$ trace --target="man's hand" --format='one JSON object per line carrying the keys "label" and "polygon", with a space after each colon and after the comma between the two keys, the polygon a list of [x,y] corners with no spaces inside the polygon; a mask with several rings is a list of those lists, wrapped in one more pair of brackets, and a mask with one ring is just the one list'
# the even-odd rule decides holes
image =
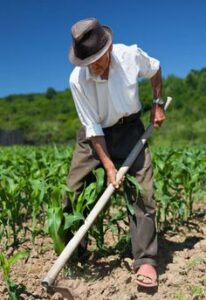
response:
{"label": "man's hand", "polygon": [[151,115],[150,120],[151,118],[151,123],[153,124],[154,128],[159,128],[161,126],[165,119],[165,115],[163,107],[162,107],[158,104],[153,104],[151,111]]}
{"label": "man's hand", "polygon": [[[150,120],[153,125],[155,128],[159,128],[162,124],[165,119],[165,115],[163,107],[162,107],[158,104],[153,104],[151,111],[151,115]],[[153,99],[161,99],[162,91],[161,93],[162,87],[162,81],[161,70],[161,66],[158,71],[156,73],[151,79],[151,81],[153,92]]]}
{"label": "man's hand", "polygon": [[107,185],[111,184],[110,183],[112,184],[114,188],[118,189],[121,185],[123,182],[125,178],[123,175],[123,178],[121,180],[117,181],[117,176],[116,178],[117,172],[117,171],[114,165],[110,167],[111,168],[106,169],[107,179]]}

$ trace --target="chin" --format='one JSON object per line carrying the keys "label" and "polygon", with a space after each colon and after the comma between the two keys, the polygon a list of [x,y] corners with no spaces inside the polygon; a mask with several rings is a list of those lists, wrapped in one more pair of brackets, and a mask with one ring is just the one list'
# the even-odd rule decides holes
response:
{"label": "chin", "polygon": [[99,72],[94,72],[94,75],[99,76],[100,76],[105,72],[103,71],[97,71]]}

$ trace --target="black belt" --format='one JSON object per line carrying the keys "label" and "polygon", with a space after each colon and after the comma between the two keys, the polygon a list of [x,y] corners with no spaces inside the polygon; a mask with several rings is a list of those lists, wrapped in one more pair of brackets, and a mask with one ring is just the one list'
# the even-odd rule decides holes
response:
{"label": "black belt", "polygon": [[112,126],[121,125],[122,125],[133,122],[140,118],[141,114],[141,111],[137,112],[139,113],[132,114],[128,116],[123,117],[118,120],[119,121]]}

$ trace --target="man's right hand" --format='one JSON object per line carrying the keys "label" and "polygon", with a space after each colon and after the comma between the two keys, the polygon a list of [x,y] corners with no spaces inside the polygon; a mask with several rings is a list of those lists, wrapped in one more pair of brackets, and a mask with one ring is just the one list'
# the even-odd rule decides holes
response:
{"label": "man's right hand", "polygon": [[124,175],[122,179],[117,181],[117,171],[115,167],[114,166],[106,170],[107,176],[107,185],[111,184],[110,183],[112,184],[114,188],[118,189],[121,185],[123,182],[125,178],[125,177]]}

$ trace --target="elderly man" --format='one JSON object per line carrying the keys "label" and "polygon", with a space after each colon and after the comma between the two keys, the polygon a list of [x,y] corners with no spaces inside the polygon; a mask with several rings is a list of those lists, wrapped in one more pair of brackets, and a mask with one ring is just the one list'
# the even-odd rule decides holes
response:
{"label": "elderly man", "polygon": [[[73,44],[69,52],[69,61],[76,65],[70,77],[70,85],[78,116],[83,126],[77,134],[77,140],[68,178],[69,187],[75,192],[79,192],[85,180],[92,170],[101,164],[104,168],[107,176],[107,182],[118,188],[120,183],[116,181],[117,165],[121,164],[144,132],[144,128],[140,118],[141,112],[141,104],[138,91],[138,77],[150,78],[154,101],[151,104],[151,121],[155,127],[160,127],[165,118],[161,97],[161,73],[159,61],[149,56],[136,45],[128,46],[121,44],[112,44],[112,32],[109,27],[101,25],[96,18],[88,18],[75,23],[71,29]],[[139,195],[133,190],[126,191],[135,211],[135,216],[128,213],[136,278],[138,284],[143,286],[150,287],[157,285],[156,257],[157,253],[157,237],[155,225],[155,202],[153,198],[153,181],[151,161],[148,146],[145,146],[138,157],[130,168],[130,174],[134,176],[142,188]]]}

